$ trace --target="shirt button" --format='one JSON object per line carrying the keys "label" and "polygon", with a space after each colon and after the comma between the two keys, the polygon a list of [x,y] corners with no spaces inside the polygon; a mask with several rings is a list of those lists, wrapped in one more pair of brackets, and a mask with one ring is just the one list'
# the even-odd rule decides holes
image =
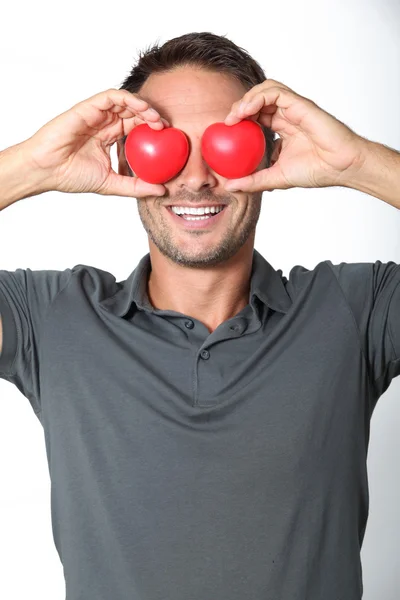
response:
{"label": "shirt button", "polygon": [[193,321],[190,320],[185,322],[185,326],[189,329],[191,329],[195,326],[194,325]]}
{"label": "shirt button", "polygon": [[207,350],[203,350],[201,353],[201,357],[205,360],[209,359],[210,355],[209,351]]}

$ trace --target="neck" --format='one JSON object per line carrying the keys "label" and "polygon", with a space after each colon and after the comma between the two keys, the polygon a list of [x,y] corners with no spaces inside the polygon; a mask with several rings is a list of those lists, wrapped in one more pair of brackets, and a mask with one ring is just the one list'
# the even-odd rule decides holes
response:
{"label": "neck", "polygon": [[245,244],[234,257],[218,265],[202,269],[192,269],[175,263],[161,254],[157,247],[150,241],[150,254],[152,269],[149,277],[147,289],[150,302],[154,308],[162,310],[170,310],[181,313],[202,322],[210,332],[214,331],[220,324],[236,315],[249,303],[250,283],[253,255],[253,247]]}

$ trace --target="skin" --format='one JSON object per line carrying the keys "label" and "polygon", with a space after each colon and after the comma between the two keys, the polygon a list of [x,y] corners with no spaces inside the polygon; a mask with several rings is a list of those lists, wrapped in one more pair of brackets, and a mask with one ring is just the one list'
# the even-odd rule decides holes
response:
{"label": "skin", "polygon": [[[187,163],[178,175],[165,184],[165,196],[148,196],[137,200],[139,215],[148,236],[152,268],[148,283],[149,300],[155,308],[172,310],[200,320],[211,333],[223,322],[233,317],[247,305],[249,300],[251,270],[256,226],[260,215],[262,193],[228,192],[223,187],[227,179],[214,172],[203,159],[201,153],[201,138],[206,128],[213,123],[222,122],[229,113],[233,104],[245,94],[246,90],[241,83],[231,76],[188,67],[181,67],[173,72],[151,75],[138,93],[168,121],[171,126],[183,130],[189,139],[190,153]],[[219,222],[202,230],[190,230],[174,223],[167,211],[166,206],[180,201],[194,207],[203,202],[215,204],[227,203]],[[122,145],[118,141],[119,174],[130,175]],[[265,157],[257,170],[263,169],[267,166]],[[272,166],[277,158],[275,150],[271,162]]]}

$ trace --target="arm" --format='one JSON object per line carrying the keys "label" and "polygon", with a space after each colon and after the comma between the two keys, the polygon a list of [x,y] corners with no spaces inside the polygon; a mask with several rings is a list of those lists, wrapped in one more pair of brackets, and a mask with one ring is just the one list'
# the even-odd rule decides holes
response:
{"label": "arm", "polygon": [[27,142],[22,142],[0,152],[0,211],[21,199],[36,195],[47,191],[45,184],[46,177],[41,169],[30,164]]}
{"label": "arm", "polygon": [[381,144],[364,139],[363,143],[364,145],[363,160],[359,169],[355,171],[343,185],[347,187],[355,189],[376,197],[399,209],[400,209],[400,152]]}

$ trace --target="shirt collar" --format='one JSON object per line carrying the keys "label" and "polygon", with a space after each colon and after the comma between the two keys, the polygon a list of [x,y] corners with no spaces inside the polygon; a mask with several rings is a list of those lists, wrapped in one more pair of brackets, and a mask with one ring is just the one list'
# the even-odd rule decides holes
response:
{"label": "shirt collar", "polygon": [[[254,294],[262,303],[276,311],[286,313],[291,305],[291,300],[286,290],[287,279],[282,274],[282,270],[276,271],[271,265],[257,250],[253,249],[253,260],[251,276],[250,296],[249,302]],[[151,268],[150,253],[146,253],[139,262],[135,269],[126,280],[115,284],[118,289],[112,295],[105,298],[100,303],[105,309],[118,316],[124,317],[130,309],[133,301],[139,309],[151,311],[155,309],[150,303],[147,292],[147,284]]]}

